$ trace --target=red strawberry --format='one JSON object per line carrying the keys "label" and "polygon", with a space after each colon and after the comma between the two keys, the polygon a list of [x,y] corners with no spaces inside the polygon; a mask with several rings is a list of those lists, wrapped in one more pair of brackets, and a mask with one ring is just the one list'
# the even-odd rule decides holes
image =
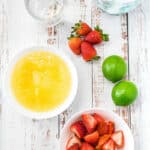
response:
{"label": "red strawberry", "polygon": [[95,44],[101,43],[103,40],[102,41],[102,36],[100,32],[96,31],[92,31],[86,36],[85,40],[90,43]]}
{"label": "red strawberry", "polygon": [[68,150],[79,150],[79,145],[77,144],[72,145],[70,148],[66,149]]}
{"label": "red strawberry", "polygon": [[108,134],[108,126],[107,122],[102,121],[104,122],[99,123],[98,128],[99,135],[101,135]]}
{"label": "red strawberry", "polygon": [[82,117],[83,122],[88,132],[88,133],[92,133],[95,129],[97,125],[97,122],[93,116],[89,114],[83,114]]}
{"label": "red strawberry", "polygon": [[80,21],[77,23],[76,23],[74,27],[72,27],[73,30],[72,33],[76,32],[75,33],[81,36],[85,36],[86,35],[92,30],[87,23]]}
{"label": "red strawberry", "polygon": [[81,146],[81,142],[80,139],[79,139],[75,136],[71,136],[73,137],[70,137],[67,143],[66,148],[67,149],[68,149],[74,145],[77,144],[80,146]]}
{"label": "red strawberry", "polygon": [[72,37],[68,38],[69,39],[68,44],[70,48],[74,54],[79,55],[81,54],[81,45],[82,41],[80,37],[74,37],[70,36]]}
{"label": "red strawberry", "polygon": [[70,128],[70,129],[77,137],[82,138],[86,135],[87,131],[85,127],[85,126],[82,121],[78,121],[74,123],[73,123]]}
{"label": "red strawberry", "polygon": [[85,136],[84,139],[85,141],[91,144],[96,144],[99,138],[99,134],[98,131],[96,131],[92,133]]}
{"label": "red strawberry", "polygon": [[115,125],[114,122],[110,121],[108,123],[108,133],[110,134],[114,133],[115,129]]}
{"label": "red strawberry", "polygon": [[102,42],[103,41],[108,41],[109,39],[107,34],[103,34],[102,31],[99,27],[100,26],[96,26],[94,31],[91,31],[85,38],[86,41],[92,43],[93,44],[97,44]]}
{"label": "red strawberry", "polygon": [[124,136],[123,131],[118,131],[114,133],[113,133],[111,137],[113,141],[114,141],[118,148],[119,147],[120,148],[124,146]]}
{"label": "red strawberry", "polygon": [[87,61],[93,60],[97,60],[101,57],[97,56],[97,54],[96,49],[89,43],[87,42],[82,42],[81,47],[81,51],[83,59]]}
{"label": "red strawberry", "polygon": [[96,147],[97,150],[101,150],[102,146],[110,139],[111,135],[110,134],[106,134],[102,136],[99,138],[99,139],[98,143]]}
{"label": "red strawberry", "polygon": [[89,144],[85,142],[81,145],[81,146],[80,150],[95,150],[94,147]]}
{"label": "red strawberry", "polygon": [[105,143],[102,147],[102,150],[115,150],[115,144],[113,140],[111,138],[109,141]]}
{"label": "red strawberry", "polygon": [[97,121],[99,123],[100,123],[104,121],[104,118],[98,114],[96,113],[94,113],[93,116]]}

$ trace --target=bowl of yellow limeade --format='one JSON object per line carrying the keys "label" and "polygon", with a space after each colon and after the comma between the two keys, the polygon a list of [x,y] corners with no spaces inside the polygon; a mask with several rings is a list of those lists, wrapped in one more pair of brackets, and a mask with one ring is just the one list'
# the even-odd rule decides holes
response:
{"label": "bowl of yellow limeade", "polygon": [[5,83],[5,96],[9,102],[16,110],[20,112],[24,115],[31,118],[40,119],[48,118],[53,117],[59,114],[69,107],[69,106],[73,101],[75,97],[77,91],[78,81],[76,69],[72,62],[62,51],[52,47],[47,48],[43,47],[36,47],[34,48],[29,48],[21,52],[14,57],[10,63],[6,76]]}

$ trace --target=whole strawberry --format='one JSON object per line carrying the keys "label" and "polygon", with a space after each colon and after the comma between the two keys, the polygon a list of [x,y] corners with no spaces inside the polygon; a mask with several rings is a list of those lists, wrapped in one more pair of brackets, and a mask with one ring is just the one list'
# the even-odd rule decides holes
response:
{"label": "whole strawberry", "polygon": [[89,43],[85,41],[83,43],[82,41],[81,48],[81,52],[83,59],[87,61],[93,60],[97,60],[101,57],[97,56],[97,54],[96,49]]}
{"label": "whole strawberry", "polygon": [[71,35],[68,39],[68,41],[69,39],[68,44],[70,48],[74,54],[79,55],[81,54],[81,47],[82,39],[79,37]]}
{"label": "whole strawberry", "polygon": [[92,30],[87,23],[80,21],[77,23],[76,23],[74,27],[71,28],[73,29],[72,33],[75,33],[80,36],[84,36],[88,34],[91,30],[92,32]]}
{"label": "whole strawberry", "polygon": [[96,26],[93,31],[92,31],[89,33],[88,34],[85,38],[85,42],[86,41],[92,44],[97,44],[102,42],[103,41],[108,41],[109,39],[108,35],[107,34],[103,34],[103,32],[100,28],[99,26]]}

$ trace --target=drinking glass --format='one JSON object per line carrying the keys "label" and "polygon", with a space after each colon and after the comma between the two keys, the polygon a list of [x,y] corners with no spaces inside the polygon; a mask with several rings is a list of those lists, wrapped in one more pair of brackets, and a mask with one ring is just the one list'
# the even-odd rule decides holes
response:
{"label": "drinking glass", "polygon": [[25,2],[25,4],[26,8],[31,16],[42,22],[45,22],[49,24],[50,25],[55,25],[59,23],[61,21],[63,12],[63,0],[24,0]]}
{"label": "drinking glass", "polygon": [[118,15],[121,14],[126,13],[135,8],[140,4],[141,0],[97,0],[98,2],[98,6],[103,10],[110,14],[114,14]]}

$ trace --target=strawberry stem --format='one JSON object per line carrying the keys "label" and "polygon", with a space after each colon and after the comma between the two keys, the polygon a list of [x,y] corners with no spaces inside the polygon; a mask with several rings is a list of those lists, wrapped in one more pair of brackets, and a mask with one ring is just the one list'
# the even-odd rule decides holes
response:
{"label": "strawberry stem", "polygon": [[109,41],[109,35],[107,34],[102,34],[102,37],[103,41]]}
{"label": "strawberry stem", "polygon": [[72,34],[68,37],[66,38],[69,40],[74,37],[81,37],[79,35],[71,33]]}
{"label": "strawberry stem", "polygon": [[81,25],[82,21],[80,19],[79,22],[74,24],[74,26],[70,28],[72,29],[71,33],[75,33],[77,30],[81,28]]}
{"label": "strawberry stem", "polygon": [[103,34],[103,30],[97,25],[94,29],[102,34],[102,37],[103,41],[109,41],[109,35],[107,34]]}
{"label": "strawberry stem", "polygon": [[98,60],[102,57],[98,56],[96,56],[91,59],[93,60]]}
{"label": "strawberry stem", "polygon": [[101,33],[102,35],[103,31],[98,25],[94,27],[94,31],[95,30]]}

